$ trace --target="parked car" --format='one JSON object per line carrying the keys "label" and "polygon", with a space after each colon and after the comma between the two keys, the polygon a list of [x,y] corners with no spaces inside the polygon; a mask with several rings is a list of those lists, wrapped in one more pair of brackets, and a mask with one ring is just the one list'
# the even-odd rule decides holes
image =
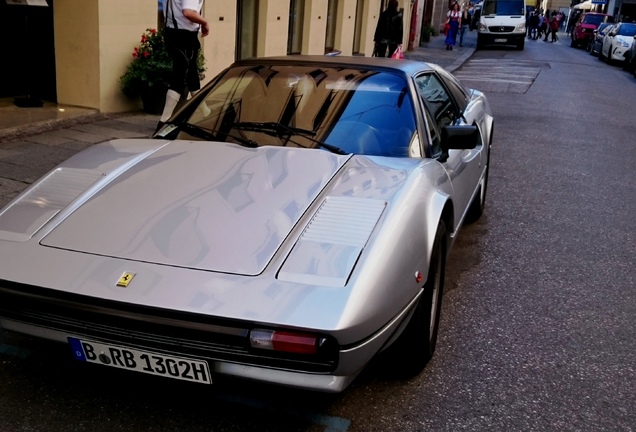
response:
{"label": "parked car", "polygon": [[605,59],[608,63],[625,61],[625,53],[630,50],[632,44],[633,44],[636,33],[636,23],[617,23],[604,37],[602,46],[599,55],[599,59]]}
{"label": "parked car", "polygon": [[612,23],[605,22],[599,24],[598,28],[594,32],[594,37],[591,43],[588,44],[588,50],[592,56],[598,55],[601,49],[604,36],[613,28],[614,24]]}
{"label": "parked car", "polygon": [[62,342],[79,361],[205,384],[223,375],[329,392],[342,392],[376,354],[384,351],[399,374],[414,375],[430,361],[436,347],[447,255],[464,222],[476,221],[484,211],[494,120],[485,94],[463,86],[455,77],[438,66],[417,61],[335,56],[287,56],[239,61],[223,71],[189,101],[150,139],[118,139],[90,147],[55,168],[0,210],[0,325],[5,329]]}
{"label": "parked car", "polygon": [[480,20],[482,7],[482,3],[479,3],[474,6],[473,12],[471,17],[471,21],[469,25],[469,29],[472,31],[478,29]]}
{"label": "parked car", "polygon": [[589,43],[593,41],[594,31],[602,22],[613,22],[614,20],[612,16],[605,14],[593,12],[585,12],[580,15],[573,27],[571,33],[571,47],[585,46],[586,48]]}
{"label": "parked car", "polygon": [[623,64],[623,68],[629,72],[634,74],[636,78],[636,36],[634,36],[634,40],[632,42],[630,49],[625,52],[625,60]]}

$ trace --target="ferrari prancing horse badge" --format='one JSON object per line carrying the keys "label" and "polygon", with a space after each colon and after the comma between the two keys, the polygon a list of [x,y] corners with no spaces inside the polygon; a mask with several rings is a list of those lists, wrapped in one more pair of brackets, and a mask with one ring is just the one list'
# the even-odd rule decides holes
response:
{"label": "ferrari prancing horse badge", "polygon": [[116,285],[120,287],[127,287],[135,275],[135,273],[126,272],[125,271],[119,279]]}

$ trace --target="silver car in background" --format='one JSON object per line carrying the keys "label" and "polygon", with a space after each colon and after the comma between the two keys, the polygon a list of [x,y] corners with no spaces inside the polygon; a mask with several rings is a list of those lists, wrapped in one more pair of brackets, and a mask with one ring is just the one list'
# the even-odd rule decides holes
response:
{"label": "silver car in background", "polygon": [[484,211],[494,120],[485,94],[468,88],[439,66],[418,62],[376,58],[292,56],[239,61],[224,71],[175,114],[153,139],[119,139],[96,145],[65,161],[0,210],[0,324],[4,329],[66,343],[76,360],[210,385],[219,374],[327,392],[342,392],[372,359],[383,350],[399,373],[415,375],[429,362],[436,345],[447,255],[464,222],[476,221]]}

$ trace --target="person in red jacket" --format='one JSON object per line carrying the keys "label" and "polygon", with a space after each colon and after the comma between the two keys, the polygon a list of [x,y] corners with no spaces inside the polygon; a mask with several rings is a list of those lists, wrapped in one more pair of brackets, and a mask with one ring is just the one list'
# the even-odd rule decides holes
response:
{"label": "person in red jacket", "polygon": [[557,40],[557,36],[556,34],[559,28],[559,21],[558,21],[556,16],[556,12],[552,12],[551,18],[548,25],[548,29],[546,33],[544,41],[547,41],[549,35],[551,35],[551,41],[549,42],[556,42]]}

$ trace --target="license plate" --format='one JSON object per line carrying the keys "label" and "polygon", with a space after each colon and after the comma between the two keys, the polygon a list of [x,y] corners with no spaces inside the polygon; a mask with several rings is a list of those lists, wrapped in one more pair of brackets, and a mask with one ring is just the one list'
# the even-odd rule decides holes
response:
{"label": "license plate", "polygon": [[507,39],[505,38],[498,38],[494,39],[494,42],[497,43],[503,43],[507,42]]}
{"label": "license plate", "polygon": [[203,361],[172,356],[125,347],[68,337],[74,356],[77,360],[93,363],[155,375],[199,383],[212,384],[211,377],[207,362]]}

